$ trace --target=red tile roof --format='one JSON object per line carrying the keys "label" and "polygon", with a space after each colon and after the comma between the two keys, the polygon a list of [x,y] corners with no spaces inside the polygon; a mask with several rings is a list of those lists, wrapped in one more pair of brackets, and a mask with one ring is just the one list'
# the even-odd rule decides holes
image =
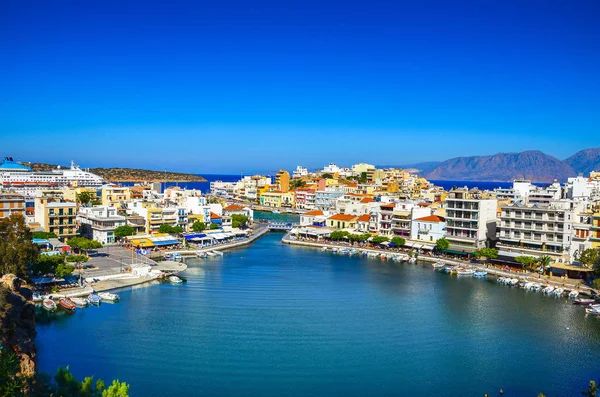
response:
{"label": "red tile roof", "polygon": [[323,215],[323,211],[319,210],[314,210],[302,214],[300,215],[315,216],[321,216]]}
{"label": "red tile roof", "polygon": [[375,200],[371,198],[366,197],[368,198],[364,198],[359,202],[362,203],[368,203],[375,202]]}
{"label": "red tile roof", "polygon": [[210,212],[210,218],[213,219],[221,219],[221,216],[218,215],[212,212]]}
{"label": "red tile roof", "polygon": [[385,209],[390,208],[392,209],[396,206],[393,204],[384,204],[380,206],[382,207],[380,208],[387,208]]}
{"label": "red tile roof", "polygon": [[232,204],[234,205],[230,205],[223,210],[227,211],[240,211],[244,210],[244,208],[243,206]]}
{"label": "red tile roof", "polygon": [[368,214],[364,214],[366,215],[362,215],[356,220],[359,222],[369,222],[370,220],[370,215]]}
{"label": "red tile roof", "polygon": [[357,217],[353,215],[343,214],[335,214],[328,218],[329,219],[334,220],[347,221],[351,221],[356,219]]}
{"label": "red tile roof", "polygon": [[415,219],[416,221],[433,222],[445,222],[445,219],[446,218],[435,215],[432,215],[424,217],[416,219]]}

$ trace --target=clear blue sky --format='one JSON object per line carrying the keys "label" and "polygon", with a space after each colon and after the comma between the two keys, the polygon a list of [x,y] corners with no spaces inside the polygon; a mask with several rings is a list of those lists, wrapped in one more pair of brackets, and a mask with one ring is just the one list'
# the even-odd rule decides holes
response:
{"label": "clear blue sky", "polygon": [[562,159],[581,149],[600,145],[600,1],[354,1],[161,1],[1,1],[0,6],[0,153],[24,160],[66,163],[72,159],[85,166],[130,166],[206,173],[268,171],[302,164],[314,169],[330,162],[349,164],[362,161],[380,164],[402,164],[461,156],[538,149]]}

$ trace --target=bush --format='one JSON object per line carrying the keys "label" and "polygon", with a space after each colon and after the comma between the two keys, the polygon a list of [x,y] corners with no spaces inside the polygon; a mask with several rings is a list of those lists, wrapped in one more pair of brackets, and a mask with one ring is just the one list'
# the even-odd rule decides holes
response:
{"label": "bush", "polygon": [[406,244],[406,240],[404,238],[398,237],[393,237],[391,241],[394,245],[398,247],[402,246]]}

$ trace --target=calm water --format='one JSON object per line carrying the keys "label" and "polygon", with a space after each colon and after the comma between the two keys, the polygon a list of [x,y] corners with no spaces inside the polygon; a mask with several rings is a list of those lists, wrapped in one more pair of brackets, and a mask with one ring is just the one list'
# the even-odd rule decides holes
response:
{"label": "calm water", "polygon": [[50,372],[67,363],[78,377],[89,375],[110,379],[117,377],[132,384],[132,396],[374,396],[478,396],[504,389],[506,396],[535,396],[541,391],[552,397],[578,395],[591,379],[600,378],[600,320],[583,316],[583,309],[542,295],[502,286],[490,281],[452,277],[425,267],[323,253],[313,249],[281,245],[281,234],[268,234],[250,247],[225,253],[224,258],[191,262],[183,285],[160,284],[121,291],[122,302],[84,309],[71,316],[38,319],[38,352],[40,369]]}

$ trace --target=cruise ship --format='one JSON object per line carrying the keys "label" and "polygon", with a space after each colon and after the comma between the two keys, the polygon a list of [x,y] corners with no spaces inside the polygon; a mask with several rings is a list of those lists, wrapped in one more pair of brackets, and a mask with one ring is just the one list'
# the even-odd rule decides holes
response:
{"label": "cruise ship", "polygon": [[102,177],[81,169],[72,162],[70,168],[66,169],[57,168],[49,171],[34,171],[29,167],[14,161],[11,157],[6,157],[0,164],[0,181],[3,188],[8,189],[29,197],[35,196],[37,190],[49,188],[76,187],[99,188],[106,183]]}

